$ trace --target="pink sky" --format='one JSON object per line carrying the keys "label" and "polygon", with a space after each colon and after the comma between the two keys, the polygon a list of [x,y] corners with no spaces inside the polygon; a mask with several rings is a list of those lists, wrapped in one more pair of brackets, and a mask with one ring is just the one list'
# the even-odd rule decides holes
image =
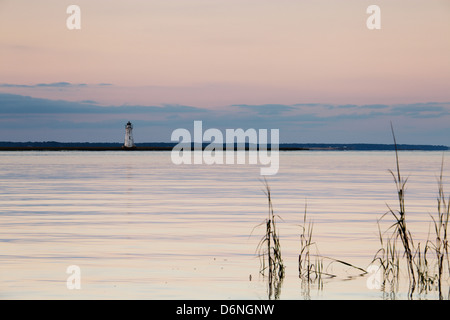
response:
{"label": "pink sky", "polygon": [[[19,0],[0,0],[0,84],[28,84],[64,82],[90,84],[79,88],[0,88],[1,92],[15,93],[51,99],[80,100],[94,100],[104,104],[135,104],[152,105],[175,103],[211,108],[236,103],[258,104],[269,103],[287,104],[312,102],[327,103],[407,103],[450,100],[450,2],[446,0],[414,1],[364,1],[358,0],[336,1],[197,0],[113,1],[74,1],[82,10],[81,30],[67,30],[66,25],[66,8],[73,2],[56,0],[29,1]],[[381,30],[368,30],[366,26],[366,9],[372,3],[381,7]],[[110,83],[114,86],[95,86],[99,83]]]}

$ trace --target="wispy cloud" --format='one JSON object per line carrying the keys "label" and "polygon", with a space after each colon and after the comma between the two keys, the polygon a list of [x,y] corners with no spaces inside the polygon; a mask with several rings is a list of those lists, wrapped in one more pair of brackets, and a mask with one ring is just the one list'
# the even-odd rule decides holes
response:
{"label": "wispy cloud", "polygon": [[160,113],[164,114],[169,113],[203,113],[207,110],[189,106],[177,105],[150,106],[134,105],[108,106],[99,106],[94,100],[85,100],[78,102],[74,102],[62,100],[52,100],[12,94],[6,94],[0,93],[0,114],[65,114],[70,113],[81,114],[118,114],[122,113],[126,114],[141,113]]}
{"label": "wispy cloud", "polygon": [[81,88],[85,87],[106,86],[113,86],[113,84],[109,83],[88,84],[84,83],[73,83],[67,82],[62,81],[62,82],[45,83],[29,84],[18,84],[4,83],[0,84],[0,88],[26,88],[30,89],[37,88]]}
{"label": "wispy cloud", "polygon": [[358,106],[359,105],[350,104],[346,104],[344,105],[340,105],[336,106],[337,108],[342,109],[348,109],[357,108]]}
{"label": "wispy cloud", "polygon": [[[175,104],[164,104],[159,106],[151,105],[117,105],[101,106],[97,101],[88,99],[79,101],[54,100],[7,93],[0,93],[0,114],[13,113],[100,113],[140,113],[185,114],[191,113],[202,114],[210,113],[235,115],[236,108],[244,110],[249,117],[264,117],[269,115],[271,119],[299,119],[303,117],[310,120],[315,119],[329,120],[334,119],[350,119],[385,116],[414,116],[445,115],[450,114],[450,102],[434,103],[436,102],[395,105],[374,104],[370,105],[357,105],[349,104],[341,105],[319,104],[295,104],[291,105],[279,104],[262,104],[258,105],[236,104],[212,110],[194,106]],[[46,84],[46,86],[67,86],[67,83],[61,82],[53,84]]]}
{"label": "wispy cloud", "polygon": [[281,114],[287,111],[290,111],[296,109],[292,106],[279,104],[272,104],[254,105],[240,104],[242,105],[237,104],[239,105],[231,105],[234,107],[238,107],[253,111],[261,115],[276,115]]}
{"label": "wispy cloud", "polygon": [[422,103],[395,105],[374,104],[366,105],[342,104],[342,105],[303,103],[289,105],[283,104],[262,104],[258,105],[236,104],[210,109],[187,105],[174,104],[152,105],[100,105],[94,100],[71,101],[45,99],[7,93],[0,93],[0,140],[8,140],[11,135],[17,137],[19,131],[22,136],[37,137],[53,140],[78,141],[88,129],[94,141],[100,141],[102,136],[121,137],[122,133],[121,129],[126,121],[131,120],[140,131],[146,133],[144,141],[168,141],[172,130],[182,127],[191,128],[194,120],[203,120],[204,127],[227,128],[280,128],[281,138],[288,142],[361,142],[382,143],[389,130],[390,121],[403,124],[410,140],[401,142],[412,143],[450,144],[445,138],[450,135],[450,103]]}
{"label": "wispy cloud", "polygon": [[79,103],[94,104],[100,104],[96,101],[92,100],[82,100],[78,102],[81,102]]}
{"label": "wispy cloud", "polygon": [[74,84],[67,82],[55,82],[53,83],[49,83],[27,84],[12,84],[6,83],[0,84],[0,87],[9,88],[41,88],[45,87],[58,88],[79,87],[84,87],[88,85],[83,83],[79,84]]}
{"label": "wispy cloud", "polygon": [[380,104],[372,104],[370,105],[362,105],[361,108],[364,109],[386,109],[390,107],[388,105]]}
{"label": "wispy cloud", "polygon": [[429,103],[423,103],[409,104],[393,106],[391,112],[394,115],[404,115],[409,117],[418,118],[436,118],[448,115],[450,114],[450,103],[441,103],[431,102]]}

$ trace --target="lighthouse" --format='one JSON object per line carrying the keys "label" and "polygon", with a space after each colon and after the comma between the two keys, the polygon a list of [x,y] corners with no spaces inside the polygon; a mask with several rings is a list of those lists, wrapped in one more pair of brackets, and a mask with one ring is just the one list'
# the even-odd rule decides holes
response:
{"label": "lighthouse", "polygon": [[125,139],[123,147],[125,149],[129,149],[136,148],[136,146],[135,146],[132,133],[133,127],[130,121],[129,120],[125,127]]}

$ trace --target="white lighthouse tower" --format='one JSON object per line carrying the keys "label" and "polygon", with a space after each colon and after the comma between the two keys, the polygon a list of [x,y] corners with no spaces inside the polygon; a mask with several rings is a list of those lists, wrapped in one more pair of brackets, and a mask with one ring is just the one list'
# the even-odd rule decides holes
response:
{"label": "white lighthouse tower", "polygon": [[125,127],[126,131],[125,135],[125,139],[124,143],[123,148],[127,149],[131,149],[136,147],[134,143],[133,137],[132,133],[133,127],[130,121],[129,120]]}

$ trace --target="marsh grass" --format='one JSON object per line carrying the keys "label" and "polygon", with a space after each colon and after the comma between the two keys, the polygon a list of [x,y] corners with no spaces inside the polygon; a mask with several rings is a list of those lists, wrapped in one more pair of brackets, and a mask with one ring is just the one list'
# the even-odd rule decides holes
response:
{"label": "marsh grass", "polygon": [[[437,213],[437,217],[435,218],[431,215],[430,215],[432,219],[435,233],[435,240],[427,242],[427,247],[429,247],[435,252],[435,256],[437,263],[437,285],[439,293],[439,298],[443,299],[442,285],[444,278],[448,278],[450,274],[449,248],[448,233],[448,225],[450,213],[450,197],[447,198],[444,192],[443,171],[444,159],[442,159],[440,174],[438,181]],[[445,277],[445,266],[447,266],[447,272]]]}
{"label": "marsh grass", "polygon": [[403,257],[405,257],[408,272],[409,286],[409,295],[411,298],[416,286],[416,277],[414,269],[414,246],[412,234],[407,227],[406,219],[405,195],[407,179],[402,176],[399,163],[399,155],[394,131],[391,123],[391,128],[394,141],[396,162],[396,171],[389,170],[394,180],[397,192],[398,206],[398,210],[394,210],[387,204],[388,210],[378,221],[378,226],[380,225],[380,221],[388,215],[394,218],[394,223],[384,232],[381,231],[379,226],[379,238],[381,247],[377,252],[372,262],[378,261],[383,271],[382,273],[383,277],[382,284],[383,290],[386,290],[386,285],[389,285],[390,291],[395,291],[398,287],[401,260],[397,245],[397,241],[401,241],[403,252]]}
{"label": "marsh grass", "polygon": [[[441,166],[441,172],[438,180],[437,217],[431,216],[435,236],[434,240],[428,239],[422,248],[419,241],[415,247],[412,234],[407,226],[406,219],[405,194],[407,180],[401,175],[398,150],[394,131],[391,125],[395,148],[396,164],[396,171],[389,170],[394,180],[396,188],[398,201],[398,209],[394,210],[388,205],[388,211],[378,220],[379,232],[379,239],[381,247],[376,253],[372,262],[377,261],[382,269],[382,288],[384,292],[388,287],[392,294],[398,289],[401,267],[405,263],[408,273],[408,294],[411,299],[416,289],[419,294],[426,294],[431,291],[438,291],[439,299],[443,299],[442,286],[444,279],[448,279],[450,273],[448,233],[448,223],[450,212],[450,198],[445,197],[443,185],[443,160]],[[393,222],[383,233],[380,228],[380,221],[388,216],[395,218]],[[434,257],[430,257],[431,251],[435,253]],[[398,242],[402,242],[400,248]]]}
{"label": "marsh grass", "polygon": [[324,275],[323,266],[323,258],[318,253],[316,245],[312,240],[313,230],[313,223],[307,220],[307,206],[306,203],[303,218],[303,224],[301,225],[300,244],[300,251],[298,257],[298,274],[302,282],[302,286],[309,292],[310,284],[317,281],[318,289],[323,289],[323,281],[322,276]]}
{"label": "marsh grass", "polygon": [[310,283],[316,282],[318,286],[318,289],[322,289],[324,279],[337,278],[338,274],[329,272],[330,265],[337,264],[352,269],[356,272],[357,276],[367,274],[366,270],[345,261],[320,254],[317,244],[313,240],[313,224],[311,220],[307,219],[307,206],[305,203],[305,208],[303,216],[303,224],[300,226],[302,231],[300,235],[300,250],[298,260],[299,278],[303,281]]}
{"label": "marsh grass", "polygon": [[[400,169],[399,152],[393,128],[391,124],[395,148],[395,156],[396,170],[389,170],[395,184],[398,208],[394,209],[387,205],[388,209],[377,222],[380,247],[373,257],[372,264],[376,262],[381,270],[381,280],[380,287],[384,298],[395,299],[401,278],[404,282],[403,273],[405,267],[407,271],[408,296],[411,300],[415,293],[421,295],[436,291],[439,295],[439,299],[444,299],[444,289],[449,290],[450,270],[450,265],[448,233],[448,226],[450,215],[450,197],[444,193],[444,182],[443,175],[444,159],[442,159],[440,174],[438,180],[437,211],[435,215],[430,215],[431,221],[429,234],[424,246],[419,242],[415,245],[413,236],[407,224],[406,197],[406,186],[408,179],[403,177]],[[298,260],[298,276],[301,280],[302,295],[309,297],[312,284],[317,284],[317,289],[323,290],[324,279],[337,278],[337,274],[328,271],[331,264],[339,264],[357,271],[357,276],[364,276],[367,271],[345,261],[321,255],[313,238],[314,224],[307,216],[307,205],[305,205],[301,227]],[[264,178],[264,192],[268,201],[268,216],[259,226],[265,226],[265,233],[259,242],[257,248],[257,253],[260,260],[260,272],[268,281],[268,293],[269,299],[279,299],[282,283],[285,276],[285,268],[281,254],[281,246],[277,228],[277,220],[281,218],[274,213],[271,189]],[[383,230],[379,223],[388,226]],[[324,260],[329,262],[326,268]],[[450,299],[450,290],[447,297]]]}
{"label": "marsh grass", "polygon": [[393,233],[383,242],[383,236],[380,231],[380,240],[382,244],[382,255],[381,264],[384,269],[384,274],[387,280],[390,277],[391,284],[395,284],[398,280],[399,256],[397,252],[396,242],[399,238],[403,247],[403,251],[407,266],[409,282],[409,292],[410,297],[415,290],[416,282],[414,270],[413,249],[413,238],[407,227],[406,220],[405,195],[407,179],[402,176],[400,169],[398,151],[396,140],[393,128],[391,123],[391,128],[394,141],[396,161],[396,171],[389,170],[394,180],[396,188],[398,200],[398,210],[394,210],[387,204],[388,211],[382,216],[380,220],[389,214],[394,218],[394,223],[390,226],[388,230],[393,229]]}
{"label": "marsh grass", "polygon": [[414,260],[416,268],[417,276],[417,285],[419,294],[426,294],[432,291],[436,290],[437,276],[431,262],[428,258],[429,250],[429,242],[428,240],[422,251],[419,242],[418,244]]}
{"label": "marsh grass", "polygon": [[390,236],[386,237],[384,233],[381,232],[379,221],[378,220],[379,239],[381,247],[376,254],[372,262],[378,261],[379,264],[382,271],[382,281],[381,285],[383,292],[388,292],[393,293],[398,290],[398,283],[400,272],[400,261],[399,252],[396,247],[396,241]]}
{"label": "marsh grass", "polygon": [[[323,290],[323,279],[335,278],[338,276],[327,271],[329,266],[336,263],[357,270],[359,275],[365,275],[367,271],[342,260],[324,256],[320,254],[316,244],[313,240],[313,223],[307,217],[307,206],[305,203],[305,208],[303,216],[303,224],[300,225],[301,229],[300,238],[300,248],[298,258],[298,275],[301,280],[302,293],[305,297],[309,297],[310,293],[311,285],[317,284],[317,290]],[[282,219],[274,213],[271,189],[264,178],[264,192],[268,201],[268,218],[256,227],[265,226],[265,233],[259,242],[256,249],[260,262],[260,274],[267,278],[269,299],[273,298],[278,299],[281,292],[281,288],[285,274],[285,268],[281,254],[281,247],[280,240],[277,229],[277,219]],[[329,262],[328,267],[324,267],[324,260]]]}
{"label": "marsh grass", "polygon": [[273,298],[278,299],[281,291],[282,282],[285,275],[285,268],[281,253],[281,247],[279,237],[277,230],[276,218],[281,218],[274,214],[271,192],[270,188],[266,180],[264,180],[265,191],[268,201],[268,218],[261,224],[265,226],[265,233],[258,244],[257,249],[258,255],[260,259],[260,273],[264,276],[268,275],[268,293],[269,299]]}

